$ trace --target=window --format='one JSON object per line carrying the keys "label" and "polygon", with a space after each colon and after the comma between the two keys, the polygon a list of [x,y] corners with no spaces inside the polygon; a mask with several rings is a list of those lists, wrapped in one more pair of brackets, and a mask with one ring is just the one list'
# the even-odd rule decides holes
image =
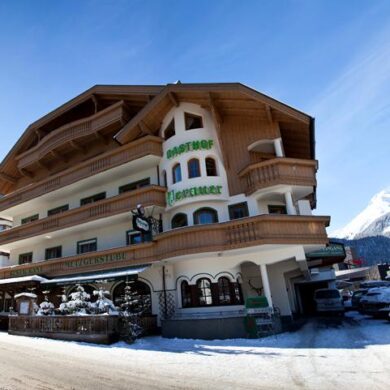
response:
{"label": "window", "polygon": [[172,169],[172,178],[173,184],[180,182],[182,180],[181,171],[181,167],[179,163],[178,163],[174,165]]}
{"label": "window", "polygon": [[24,264],[33,262],[32,261],[33,253],[31,252],[27,253],[21,254],[19,256],[19,264]]}
{"label": "window", "polygon": [[232,220],[247,217],[249,216],[248,207],[247,202],[241,202],[243,203],[232,204],[234,205],[229,205],[229,216],[230,220]]}
{"label": "window", "polygon": [[58,247],[46,248],[45,251],[45,260],[46,260],[63,257],[62,256],[62,246],[56,246]]}
{"label": "window", "polygon": [[188,225],[187,215],[183,213],[179,213],[173,216],[171,223],[172,230],[173,229],[186,226]]}
{"label": "window", "polygon": [[185,113],[185,126],[186,130],[196,129],[200,128],[203,128],[203,124],[202,117],[194,114]]}
{"label": "window", "polygon": [[206,170],[207,176],[218,176],[217,173],[217,171],[216,162],[214,158],[209,157],[205,159],[206,165]]}
{"label": "window", "polygon": [[268,205],[268,208],[269,214],[287,214],[287,211],[285,206],[281,205]]}
{"label": "window", "polygon": [[243,298],[241,286],[239,282],[235,282],[237,283],[233,283],[233,287],[234,293],[235,303],[238,304],[243,304]]}
{"label": "window", "polygon": [[21,219],[21,224],[24,224],[29,223],[35,221],[39,219],[39,214],[37,214]]}
{"label": "window", "polygon": [[230,283],[229,279],[225,277],[222,277],[218,279],[218,294],[219,304],[230,304],[232,300],[231,298],[230,289]]}
{"label": "window", "polygon": [[97,250],[97,239],[95,238],[93,239],[85,240],[77,242],[77,254],[81,254],[89,252],[92,252]]}
{"label": "window", "polygon": [[144,242],[148,242],[152,240],[152,236],[151,233],[147,233],[143,235],[141,234],[143,233],[134,230],[130,230],[126,232],[126,241],[127,245],[134,245],[139,244]]}
{"label": "window", "polygon": [[200,177],[201,175],[200,171],[200,167],[199,160],[194,158],[188,161],[188,176],[189,178],[193,178]]}
{"label": "window", "polygon": [[188,281],[183,281],[180,286],[181,291],[182,303],[182,308],[191,307],[195,307],[213,305],[243,305],[243,298],[241,288],[239,282],[232,282],[226,277],[220,277],[216,283],[212,283],[208,278],[202,278],[197,281],[196,285],[189,285]]}
{"label": "window", "polygon": [[211,208],[202,208],[193,213],[194,219],[194,224],[205,224],[214,223],[218,222],[218,216],[217,211]]}
{"label": "window", "polygon": [[146,178],[141,180],[124,185],[119,187],[119,194],[130,191],[150,185],[150,178]]}
{"label": "window", "polygon": [[167,185],[168,187],[167,176],[165,169],[162,173],[163,180],[163,184],[166,188]]}
{"label": "window", "polygon": [[189,307],[193,306],[192,301],[191,288],[187,281],[183,281],[181,284],[181,289],[182,303],[182,307]]}
{"label": "window", "polygon": [[166,128],[164,132],[164,136],[165,140],[167,140],[175,135],[175,123],[173,118]]}
{"label": "window", "polygon": [[103,193],[100,193],[93,195],[92,196],[81,199],[80,204],[81,206],[92,203],[102,200],[106,198],[106,192],[101,192]]}
{"label": "window", "polygon": [[197,289],[199,300],[199,305],[202,306],[211,305],[213,304],[211,287],[211,283],[208,279],[204,278],[197,280]]}
{"label": "window", "polygon": [[61,206],[48,210],[47,215],[50,216],[64,212],[69,210],[69,204]]}

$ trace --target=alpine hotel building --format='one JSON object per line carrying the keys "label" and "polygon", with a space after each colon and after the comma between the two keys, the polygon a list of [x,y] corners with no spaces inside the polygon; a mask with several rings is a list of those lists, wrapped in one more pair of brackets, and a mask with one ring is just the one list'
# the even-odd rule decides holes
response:
{"label": "alpine hotel building", "polygon": [[[270,304],[278,308],[285,320],[305,311],[306,294],[315,288],[326,286],[334,281],[330,259],[311,258],[310,254],[328,245],[326,230],[330,218],[311,214],[316,205],[316,174],[318,163],[315,158],[314,118],[239,83],[213,84],[176,84],[163,86],[95,86],[30,125],[2,162],[0,169],[0,226],[0,309],[5,316],[14,304],[14,295],[33,287],[37,293],[49,289],[52,302],[58,304],[58,295],[80,283],[89,291],[102,284],[110,291],[114,301],[123,292],[124,280],[131,278],[139,292],[151,297],[150,315],[155,315],[164,335],[188,337],[234,337],[242,335],[237,324],[242,321],[245,298],[264,294]],[[154,222],[153,234],[143,234],[132,226],[132,211],[141,203]]]}

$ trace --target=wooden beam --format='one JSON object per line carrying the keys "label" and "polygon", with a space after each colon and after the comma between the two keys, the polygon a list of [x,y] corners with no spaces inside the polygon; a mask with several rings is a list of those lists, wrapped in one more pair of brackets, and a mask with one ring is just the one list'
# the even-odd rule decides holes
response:
{"label": "wooden beam", "polygon": [[95,94],[92,94],[91,98],[94,104],[94,113],[96,114],[98,111],[99,107],[99,103],[98,99]]}
{"label": "wooden beam", "polygon": [[0,173],[0,178],[12,184],[15,184],[17,181],[17,179],[9,175],[4,173]]}
{"label": "wooden beam", "polygon": [[265,107],[267,118],[269,123],[272,124],[274,120],[273,119],[272,110],[270,106],[266,104]]}
{"label": "wooden beam", "polygon": [[221,149],[222,153],[223,162],[226,168],[230,167],[229,161],[227,157],[222,136],[222,131],[221,127],[223,122],[223,118],[220,113],[215,104],[215,102],[211,94],[212,93],[208,93],[208,100],[214,124],[215,124],[218,141]]}
{"label": "wooden beam", "polygon": [[21,168],[20,170],[19,168],[19,173],[20,171],[21,175],[26,177],[33,178],[34,176],[34,174],[26,169],[25,168]]}
{"label": "wooden beam", "polygon": [[67,160],[62,154],[55,150],[53,150],[50,152],[52,155],[52,156],[65,162],[68,162],[68,158]]}
{"label": "wooden beam", "polygon": [[49,167],[41,161],[39,159],[37,162],[37,165],[43,169],[50,171]]}
{"label": "wooden beam", "polygon": [[95,138],[96,138],[101,141],[106,145],[108,145],[109,141],[107,138],[98,131],[94,133]]}
{"label": "wooden beam", "polygon": [[169,91],[168,96],[174,106],[178,107],[179,105],[179,101],[177,97],[174,92],[170,92]]}
{"label": "wooden beam", "polygon": [[41,129],[34,129],[34,131],[36,135],[37,139],[38,137],[38,142],[48,134]]}
{"label": "wooden beam", "polygon": [[85,152],[85,148],[77,143],[78,142],[73,141],[69,141],[69,144],[72,148],[77,150],[83,153]]}
{"label": "wooden beam", "polygon": [[152,129],[143,121],[140,121],[139,126],[141,130],[141,132],[148,135],[152,135],[153,133]]}
{"label": "wooden beam", "polygon": [[211,111],[214,121],[220,127],[223,122],[223,118],[220,112],[217,108],[215,104],[215,101],[212,96],[210,92],[208,95],[208,101]]}

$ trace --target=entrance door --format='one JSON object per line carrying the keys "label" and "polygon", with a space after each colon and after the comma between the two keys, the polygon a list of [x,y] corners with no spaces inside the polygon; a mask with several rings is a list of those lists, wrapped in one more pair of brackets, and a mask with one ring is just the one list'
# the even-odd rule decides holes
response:
{"label": "entrance door", "polygon": [[297,297],[300,304],[301,310],[301,314],[306,315],[314,315],[316,312],[316,307],[314,299],[314,294],[315,290],[322,288],[328,288],[328,282],[324,281],[325,282],[306,283],[302,283],[296,284],[296,294],[300,296]]}

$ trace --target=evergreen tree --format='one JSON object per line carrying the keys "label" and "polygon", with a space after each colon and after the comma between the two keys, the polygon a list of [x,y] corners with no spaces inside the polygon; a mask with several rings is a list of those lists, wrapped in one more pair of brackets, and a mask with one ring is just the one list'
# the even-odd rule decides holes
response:
{"label": "evergreen tree", "polygon": [[51,292],[47,290],[45,291],[43,291],[44,297],[44,301],[39,305],[39,309],[38,310],[37,315],[50,315],[54,314],[54,304],[50,302],[48,298],[48,294]]}
{"label": "evergreen tree", "polygon": [[149,298],[140,295],[138,291],[132,288],[133,281],[127,281],[124,290],[124,294],[119,301],[119,306],[121,310],[120,314],[123,318],[124,325],[122,328],[122,332],[121,336],[128,342],[133,342],[137,338],[143,334],[144,330],[141,324],[141,317],[150,303]]}

